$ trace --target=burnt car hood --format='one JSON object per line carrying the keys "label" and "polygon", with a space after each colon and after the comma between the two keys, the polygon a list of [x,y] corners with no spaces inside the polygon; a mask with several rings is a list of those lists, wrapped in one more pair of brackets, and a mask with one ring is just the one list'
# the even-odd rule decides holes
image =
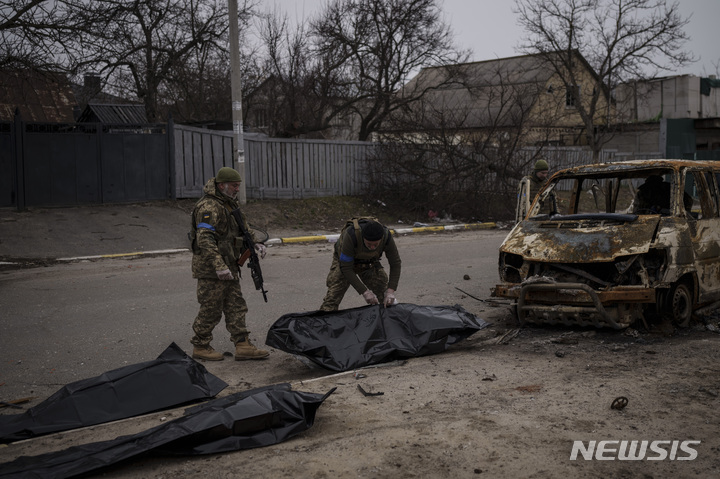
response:
{"label": "burnt car hood", "polygon": [[508,235],[500,248],[502,252],[520,255],[526,260],[542,262],[575,263],[585,263],[611,261],[618,257],[637,254],[647,253],[660,220],[660,216],[633,216],[633,221],[623,221],[628,215],[618,216],[614,221],[610,215],[605,215],[605,220],[591,219],[577,219],[570,215],[558,220],[527,220],[520,223]]}

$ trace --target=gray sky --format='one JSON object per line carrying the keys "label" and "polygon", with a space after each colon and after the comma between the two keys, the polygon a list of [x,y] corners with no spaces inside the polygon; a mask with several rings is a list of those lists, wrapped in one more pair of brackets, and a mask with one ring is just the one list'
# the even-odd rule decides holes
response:
{"label": "gray sky", "polygon": [[[514,2],[509,0],[441,0],[446,14],[446,20],[452,27],[458,45],[473,50],[472,60],[478,61],[517,55],[515,48],[520,42],[524,32],[516,23],[516,17],[512,12]],[[700,60],[674,73],[704,76],[719,73],[714,65],[720,63],[720,30],[717,25],[720,20],[720,0],[679,0],[680,10],[684,17],[692,15],[686,31],[692,37],[686,48]],[[311,17],[319,7],[325,4],[328,0],[263,0],[266,9],[272,9],[274,5],[288,13],[290,17],[299,19]],[[661,77],[673,73],[660,73]]]}

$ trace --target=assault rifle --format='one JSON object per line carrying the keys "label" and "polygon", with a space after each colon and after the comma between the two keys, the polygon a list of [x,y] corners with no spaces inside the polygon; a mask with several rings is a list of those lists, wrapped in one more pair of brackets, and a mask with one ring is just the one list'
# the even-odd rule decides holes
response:
{"label": "assault rifle", "polygon": [[255,243],[252,234],[246,229],[244,220],[239,208],[231,212],[237,223],[244,240],[246,250],[238,261],[240,268],[244,265],[245,261],[249,259],[248,266],[251,271],[251,275],[256,289],[262,292],[265,302],[268,302],[267,296],[267,292],[264,288],[264,282],[258,256],[255,250]]}

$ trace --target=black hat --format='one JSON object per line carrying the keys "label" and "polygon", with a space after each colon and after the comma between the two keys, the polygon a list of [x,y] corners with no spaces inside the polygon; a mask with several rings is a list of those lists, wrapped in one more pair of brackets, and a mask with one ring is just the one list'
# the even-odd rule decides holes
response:
{"label": "black hat", "polygon": [[376,221],[370,221],[361,228],[363,238],[369,241],[377,241],[381,239],[384,235],[384,227]]}

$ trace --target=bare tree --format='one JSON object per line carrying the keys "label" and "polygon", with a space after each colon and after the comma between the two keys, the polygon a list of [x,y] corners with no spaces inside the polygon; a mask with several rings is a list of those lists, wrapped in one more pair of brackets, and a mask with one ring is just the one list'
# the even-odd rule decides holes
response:
{"label": "bare tree", "polygon": [[[574,107],[584,123],[586,139],[597,161],[601,148],[613,135],[612,126],[615,121],[613,117],[611,92],[620,83],[684,65],[693,60],[690,54],[681,49],[689,38],[683,29],[689,21],[680,15],[677,2],[668,4],[665,0],[515,0],[520,23],[528,33],[521,50],[526,53],[542,55],[560,79]],[[595,87],[580,88],[585,82],[576,64],[581,60],[578,53],[587,61],[597,75]]]}
{"label": "bare tree", "polygon": [[[172,68],[162,90],[162,101],[169,106],[176,121],[188,123],[206,123],[214,121],[232,122],[231,98],[230,53],[224,42],[205,42],[192,49],[182,63]],[[257,50],[247,39],[247,35],[252,15],[247,3],[241,13],[240,43],[241,47],[240,54],[241,82],[244,92],[251,91],[256,88],[259,80],[261,67]]]}
{"label": "bare tree", "polygon": [[[170,105],[184,120],[193,121],[210,116],[217,117],[230,112],[229,93],[225,85],[229,83],[227,36],[228,27],[227,2],[223,0],[0,0],[0,65],[58,70],[73,74],[91,71],[100,73],[112,92],[125,97],[140,97],[145,104],[147,117],[152,121],[158,120]],[[239,12],[241,23],[247,26],[256,0],[245,0]]]}
{"label": "bare tree", "polygon": [[335,0],[322,13],[319,18],[311,22],[315,43],[315,51],[323,60],[324,67],[330,72],[337,72],[339,95],[348,98],[348,102],[337,105],[339,109],[349,109],[360,118],[358,140],[367,140],[373,132],[378,130],[391,112],[422,96],[422,91],[398,97],[396,93],[421,67],[457,63],[462,57],[454,48],[451,29],[443,22],[441,9],[436,0]]}
{"label": "bare tree", "polygon": [[265,59],[262,69],[266,76],[261,89],[249,98],[249,112],[253,109],[261,109],[266,120],[264,126],[268,135],[280,137],[291,137],[320,134],[329,128],[333,113],[337,91],[333,89],[334,73],[323,67],[321,59],[312,53],[308,34],[302,25],[292,32],[286,15],[281,15],[276,11],[265,15],[259,29],[261,40],[265,50]]}
{"label": "bare tree", "polygon": [[355,121],[358,139],[365,140],[378,130],[391,112],[422,96],[422,91],[403,97],[395,93],[423,66],[458,62],[464,55],[454,50],[450,28],[443,22],[438,0],[333,0],[311,21],[307,31],[301,29],[288,35],[286,21],[266,22],[263,38],[269,53],[268,72],[283,103],[273,114],[283,116],[276,123],[289,136],[325,131],[340,121]]}
{"label": "bare tree", "polygon": [[77,39],[87,27],[85,19],[76,17],[73,12],[82,6],[82,0],[0,0],[0,68],[32,68],[44,70],[70,70],[73,64],[72,60],[79,55]]}
{"label": "bare tree", "polygon": [[204,46],[192,51],[185,61],[171,69],[165,82],[161,94],[160,102],[169,108],[175,120],[180,123],[197,123],[212,120],[231,122],[230,85],[230,65],[227,51],[220,49]]}
{"label": "bare tree", "polygon": [[399,113],[394,113],[383,129],[378,153],[370,164],[368,187],[372,196],[417,211],[419,219],[427,221],[429,212],[469,220],[488,219],[499,220],[512,218],[518,179],[526,174],[527,167],[543,152],[540,148],[523,149],[523,145],[534,142],[545,143],[553,118],[536,115],[535,100],[544,90],[544,80],[529,81],[530,73],[507,68],[502,62],[479,62],[425,70],[411,81],[423,84],[453,80],[443,88],[428,90],[424,96]]}
{"label": "bare tree", "polygon": [[[92,23],[92,31],[82,39],[85,58],[83,66],[96,69],[119,90],[125,89],[141,98],[145,105],[147,117],[151,121],[159,120],[160,100],[170,86],[168,82],[189,62],[199,68],[198,61],[212,57],[212,51],[225,49],[228,26],[226,2],[217,0],[96,0],[87,4],[85,10],[74,12]],[[241,17],[249,14],[251,6],[247,1],[240,10]]]}
{"label": "bare tree", "polygon": [[[720,56],[717,60],[712,62],[712,66],[714,69],[715,70],[711,73],[709,75],[715,75],[716,78],[719,74],[720,76]],[[706,75],[708,75],[708,74],[706,72]]]}

